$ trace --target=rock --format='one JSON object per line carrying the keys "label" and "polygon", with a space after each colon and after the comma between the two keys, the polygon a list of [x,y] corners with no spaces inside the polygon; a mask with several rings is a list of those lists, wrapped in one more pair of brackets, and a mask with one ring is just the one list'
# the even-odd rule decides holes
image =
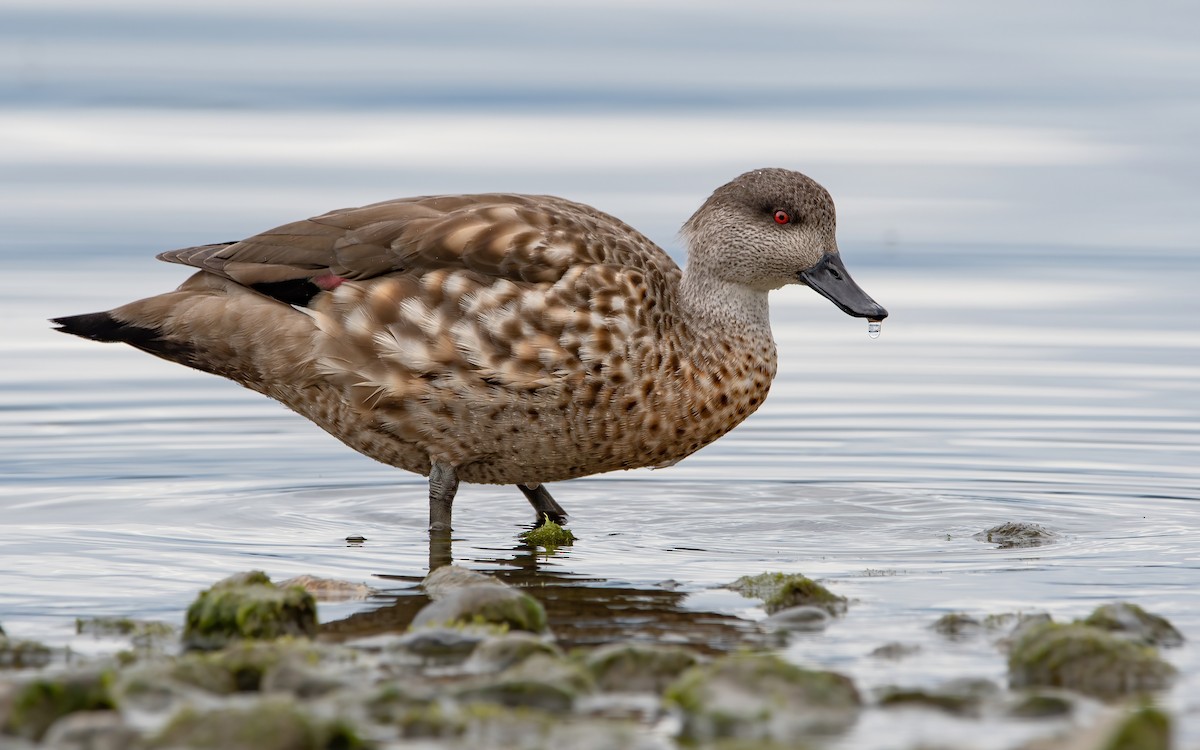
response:
{"label": "rock", "polygon": [[1144,706],[1134,711],[1120,723],[1100,750],[1169,750],[1171,746],[1171,722],[1169,716],[1157,708],[1150,706]]}
{"label": "rock", "polygon": [[316,577],[309,575],[302,575],[284,580],[277,584],[280,589],[287,589],[293,587],[299,587],[311,594],[317,602],[337,602],[361,600],[380,594],[379,590],[362,583],[355,583],[342,580]]}
{"label": "rock", "polygon": [[475,673],[490,673],[502,671],[522,662],[531,657],[540,654],[555,658],[563,658],[562,651],[555,645],[534,634],[521,631],[515,631],[487,638],[476,647],[464,666],[465,671]]}
{"label": "rock", "polygon": [[688,650],[678,647],[630,642],[610,644],[597,648],[586,655],[584,663],[600,689],[612,692],[649,692],[660,693],[685,671],[698,663],[698,657]]}
{"label": "rock", "polygon": [[110,672],[93,672],[87,671],[36,679],[19,686],[14,695],[2,731],[39,742],[51,725],[64,716],[81,711],[104,711],[116,708],[110,696],[110,687],[113,677]]}
{"label": "rock", "polygon": [[808,606],[818,607],[835,616],[844,614],[847,608],[847,600],[843,597],[835,595],[822,585],[800,574],[788,574],[775,572],[762,574],[755,576],[744,576],[725,587],[737,592],[746,597],[761,599],[767,612],[773,614],[789,607]]}
{"label": "rock", "polygon": [[914,644],[908,644],[897,642],[891,642],[878,647],[871,652],[870,656],[883,659],[898,660],[915,654],[921,652],[921,646]]}
{"label": "rock", "polygon": [[203,712],[187,709],[178,714],[150,743],[151,748],[188,748],[192,750],[330,750],[334,748],[349,750],[366,747],[366,743],[344,722],[319,719],[311,712],[292,702],[273,699],[264,699],[248,706],[229,707]]}
{"label": "rock", "polygon": [[311,594],[298,587],[283,589],[274,585],[264,573],[256,571],[236,575],[219,582],[201,593],[188,609],[183,637],[184,644],[188,649],[213,650],[239,639],[255,639],[266,640],[287,636],[315,637],[317,630],[316,604]]}
{"label": "rock", "polygon": [[492,585],[503,588],[510,588],[504,583],[490,576],[452,564],[433,569],[422,582],[422,586],[431,600],[436,601],[455,590],[472,585]]}
{"label": "rock", "polygon": [[493,703],[512,708],[519,707],[538,709],[556,714],[568,713],[573,707],[577,697],[594,689],[594,683],[589,673],[581,666],[573,662],[539,653],[492,678],[478,681],[457,691],[454,697],[465,703]]}
{"label": "rock", "polygon": [[1128,641],[1101,629],[1079,623],[1067,624],[1044,623],[1026,628],[1012,643],[1008,666],[1011,687],[1061,687],[1104,698],[1108,698],[1166,688],[1173,679],[1177,671],[1161,659],[1153,648]]}
{"label": "rock", "polygon": [[563,527],[551,520],[546,516],[541,524],[535,528],[520,535],[522,541],[531,546],[539,546],[545,548],[547,552],[553,552],[557,547],[572,545],[576,538],[572,531]]}
{"label": "rock", "polygon": [[856,720],[861,700],[852,682],[841,674],[803,669],[769,654],[735,654],[689,670],[665,692],[666,701],[681,711],[683,720],[682,735],[686,741],[702,743],[724,738],[758,741],[795,742],[815,733],[826,733],[844,730]]}
{"label": "rock", "polygon": [[34,641],[16,640],[0,635],[0,669],[15,669],[40,668],[50,663],[52,655],[50,648]]}
{"label": "rock", "polygon": [[230,686],[237,692],[260,691],[267,673],[285,664],[302,669],[324,661],[336,663],[338,657],[350,662],[354,658],[352,652],[324,647],[320,649],[307,640],[286,638],[270,642],[250,641],[236,643],[216,652],[189,653],[177,661],[171,671],[172,678],[217,694],[224,694]]}
{"label": "rock", "polygon": [[761,624],[768,629],[792,632],[819,632],[826,628],[831,618],[829,614],[825,609],[812,606],[802,605],[779,610],[763,620]]}
{"label": "rock", "polygon": [[451,589],[420,610],[412,621],[412,628],[460,624],[496,625],[513,630],[541,632],[546,629],[546,617],[544,607],[533,598],[510,587],[488,583],[468,585]]}
{"label": "rock", "polygon": [[1011,717],[1028,719],[1065,717],[1071,714],[1074,709],[1074,704],[1067,696],[1053,693],[1039,692],[1031,692],[1017,698],[1008,708],[1007,713]]}
{"label": "rock", "polygon": [[879,691],[878,698],[879,705],[884,707],[903,706],[921,706],[936,709],[953,715],[974,717],[980,715],[984,702],[996,697],[1001,689],[989,680],[953,680],[933,690],[910,688],[886,687]]}
{"label": "rock", "polygon": [[57,750],[126,750],[135,744],[141,736],[139,732],[126,724],[119,713],[115,711],[81,711],[61,718],[50,727],[45,736],[45,744]]}
{"label": "rock", "polygon": [[461,627],[451,627],[434,625],[407,633],[389,642],[386,646],[387,655],[394,659],[399,656],[398,661],[427,666],[446,666],[460,664],[469,658],[477,647],[488,638],[487,628]]}
{"label": "rock", "polygon": [[1082,623],[1117,634],[1139,643],[1161,647],[1176,647],[1182,645],[1184,641],[1182,634],[1168,621],[1163,617],[1147,612],[1135,604],[1120,602],[1099,606]]}
{"label": "rock", "polygon": [[976,635],[982,631],[982,622],[968,615],[961,613],[949,613],[936,620],[931,627],[939,634],[951,640],[963,640]]}
{"label": "rock", "polygon": [[1036,523],[1016,522],[1007,522],[975,534],[973,538],[995,544],[1000,548],[1018,548],[1039,546],[1052,543],[1057,539],[1058,535],[1054,532]]}

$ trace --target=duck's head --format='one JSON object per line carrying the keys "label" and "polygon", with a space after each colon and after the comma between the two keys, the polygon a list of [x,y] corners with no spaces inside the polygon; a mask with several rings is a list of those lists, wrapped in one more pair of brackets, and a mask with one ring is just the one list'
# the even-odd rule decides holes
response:
{"label": "duck's head", "polygon": [[749,171],[717,189],[684,226],[683,231],[689,242],[689,263],[724,281],[766,291],[794,282],[808,285],[850,315],[878,321],[889,314],[853,281],[841,260],[836,243],[836,216],[832,198],[822,186],[802,173],[778,168]]}

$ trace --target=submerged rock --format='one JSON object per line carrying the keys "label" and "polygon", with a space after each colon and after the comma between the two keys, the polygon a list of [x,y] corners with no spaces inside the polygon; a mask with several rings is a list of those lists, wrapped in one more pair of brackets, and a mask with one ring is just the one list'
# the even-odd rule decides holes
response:
{"label": "submerged rock", "polygon": [[317,577],[309,575],[301,575],[278,582],[279,589],[287,589],[293,587],[299,587],[311,594],[317,602],[338,602],[360,600],[379,594],[379,590],[364,584],[341,580]]}
{"label": "submerged rock", "polygon": [[1060,694],[1045,692],[1029,692],[1019,697],[1008,706],[1007,713],[1010,717],[1031,719],[1064,717],[1070,715],[1074,709],[1074,703],[1069,697]]}
{"label": "submerged rock", "polygon": [[184,645],[190,649],[213,650],[239,639],[255,639],[266,640],[287,636],[315,637],[317,630],[316,604],[313,596],[299,587],[283,588],[275,586],[263,572],[254,571],[229,577],[202,592],[188,609],[183,637]]}
{"label": "submerged rock", "polygon": [[947,638],[954,640],[962,640],[979,634],[983,630],[983,625],[979,620],[964,613],[949,613],[942,616],[931,626],[934,631]]}
{"label": "submerged rock", "polygon": [[878,647],[871,651],[870,656],[881,659],[898,660],[918,653],[922,650],[918,644],[909,644],[898,642],[891,642]]}
{"label": "submerged rock", "polygon": [[758,741],[794,742],[814,734],[822,734],[844,730],[856,720],[861,702],[857,691],[849,678],[832,672],[806,670],[769,654],[737,654],[718,659],[710,664],[692,668],[667,689],[665,699],[683,714],[682,736],[687,740],[703,743],[723,738]]}
{"label": "submerged rock", "polygon": [[70,714],[83,711],[107,711],[115,708],[110,692],[112,673],[106,672],[80,672],[32,680],[18,687],[11,699],[11,704],[0,732],[40,741],[46,732],[56,721]]}
{"label": "submerged rock", "polygon": [[616,692],[647,692],[660,693],[681,675],[684,671],[697,664],[698,660],[695,654],[683,648],[641,643],[616,643],[600,647],[587,654],[584,663],[602,690]]}
{"label": "submerged rock", "polygon": [[806,605],[802,605],[779,610],[763,620],[761,624],[768,629],[792,632],[819,632],[826,628],[830,620],[830,614],[823,608]]}
{"label": "submerged rock", "polygon": [[744,597],[761,599],[767,612],[772,614],[791,607],[802,606],[810,606],[819,608],[835,616],[843,614],[847,611],[847,600],[843,597],[833,594],[824,586],[800,574],[775,572],[751,576],[743,576],[726,587],[739,593]]}
{"label": "submerged rock", "polygon": [[995,544],[1000,548],[1018,548],[1039,546],[1052,543],[1059,537],[1056,533],[1036,523],[1018,522],[1006,522],[975,534],[973,538]]}
{"label": "submerged rock", "polygon": [[1155,649],[1120,638],[1104,630],[1080,623],[1067,624],[1043,623],[1024,630],[1014,639],[1009,658],[1009,679],[1013,688],[1036,686],[1065,688],[1104,698],[1108,698],[1166,688],[1177,673],[1175,669],[1160,658]]}
{"label": "submerged rock", "polygon": [[185,710],[176,716],[150,743],[151,748],[188,748],[192,750],[337,750],[352,750],[368,746],[345,722],[317,719],[311,711],[291,702],[272,699],[265,699],[248,706],[228,707],[205,712]]}
{"label": "submerged rock", "polygon": [[505,583],[491,576],[456,565],[446,565],[433,570],[426,576],[421,585],[431,600],[436,601],[456,590],[471,585],[491,585],[503,588],[509,588]]}
{"label": "submerged rock", "polygon": [[996,697],[1000,692],[1000,687],[987,680],[974,680],[969,679],[951,681],[935,689],[930,690],[915,688],[885,687],[878,692],[878,702],[880,706],[888,707],[901,706],[921,706],[935,709],[959,716],[978,716],[985,702]]}
{"label": "submerged rock", "polygon": [[1087,625],[1111,632],[1142,644],[1163,647],[1176,647],[1183,644],[1185,638],[1169,621],[1160,616],[1147,612],[1137,605],[1123,602],[1099,606],[1082,622]]}

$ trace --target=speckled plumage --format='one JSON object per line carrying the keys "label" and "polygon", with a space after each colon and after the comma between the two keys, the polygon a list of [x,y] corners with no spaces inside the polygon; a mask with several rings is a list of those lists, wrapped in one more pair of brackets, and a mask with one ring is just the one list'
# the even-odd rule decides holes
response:
{"label": "speckled plumage", "polygon": [[[591,207],[554,197],[496,194],[408,198],[327,213],[236,242],[167,252],[159,258],[201,268],[177,290],[98,314],[57,320],[66,331],[102,340],[121,340],[177,362],[221,375],[277,399],[362,453],[388,464],[429,476],[433,462],[452,467],[463,482],[534,485],[619,469],[670,465],[725,434],[762,405],[776,371],[776,355],[767,317],[766,294],[835,252],[833,203],[823,188],[801,174],[784,170],[760,170],[742,176],[716,192],[683,228],[690,252],[686,274],[656,245],[628,225]],[[782,208],[797,217],[786,226],[771,219]]]}

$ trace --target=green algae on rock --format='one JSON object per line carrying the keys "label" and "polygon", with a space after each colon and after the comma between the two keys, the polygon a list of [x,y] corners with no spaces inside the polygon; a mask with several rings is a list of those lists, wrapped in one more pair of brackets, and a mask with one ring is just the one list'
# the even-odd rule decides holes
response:
{"label": "green algae on rock", "polygon": [[311,712],[289,701],[265,698],[250,706],[228,707],[205,712],[185,708],[149,743],[152,748],[189,748],[193,750],[354,750],[369,746],[344,721],[316,719]]}
{"label": "green algae on rock", "polygon": [[1161,659],[1155,649],[1126,640],[1101,629],[1080,623],[1064,624],[1050,622],[1035,625],[1021,631],[1012,644],[1008,666],[1011,687],[1061,687],[1103,698],[1110,698],[1167,688],[1177,671]]}
{"label": "green algae on rock", "polygon": [[1168,750],[1171,746],[1171,722],[1169,716],[1157,708],[1150,706],[1144,706],[1137,709],[1124,719],[1099,750]]}
{"label": "green algae on rock", "polygon": [[520,534],[519,538],[528,545],[544,547],[550,553],[558,547],[572,545],[576,538],[572,531],[551,520],[547,514],[544,518],[542,523],[535,528]]}
{"label": "green algae on rock", "polygon": [[1169,621],[1160,616],[1147,612],[1137,605],[1125,602],[1118,602],[1097,607],[1082,623],[1087,625],[1105,630],[1143,644],[1161,647],[1176,647],[1183,644],[1185,638]]}
{"label": "green algae on rock", "polygon": [[618,692],[647,692],[660,693],[685,671],[698,663],[698,659],[695,654],[685,649],[672,646],[630,642],[609,644],[593,650],[584,657],[584,664],[602,690]]}
{"label": "green algae on rock", "polygon": [[904,706],[921,706],[936,709],[956,716],[978,716],[985,702],[990,699],[994,699],[1000,691],[999,687],[990,681],[967,679],[963,680],[953,680],[934,689],[906,688],[891,686],[878,690],[878,704],[883,707]]}
{"label": "green algae on rock", "polygon": [[703,743],[723,738],[793,742],[812,735],[843,731],[856,720],[861,703],[859,695],[850,679],[837,673],[804,669],[773,655],[740,653],[718,659],[709,664],[691,668],[666,690],[665,700],[681,712],[683,720],[682,735],[685,740]]}
{"label": "green algae on rock", "polygon": [[932,624],[931,628],[944,637],[954,640],[961,640],[975,635],[982,631],[983,625],[979,620],[964,613],[949,613],[942,616]]}
{"label": "green algae on rock", "polygon": [[769,615],[787,608],[804,605],[818,607],[835,616],[843,614],[847,611],[847,600],[843,597],[833,594],[824,586],[801,574],[795,573],[770,572],[754,576],[743,576],[726,587],[748,598],[761,599]]}
{"label": "green algae on rock", "polygon": [[1021,696],[1010,704],[1006,712],[1010,717],[1033,719],[1062,717],[1071,714],[1074,709],[1074,704],[1068,696],[1046,692],[1030,692]]}
{"label": "green algae on rock", "polygon": [[253,639],[266,640],[287,636],[315,637],[317,630],[316,602],[310,593],[299,587],[281,588],[274,585],[263,572],[254,571],[235,575],[220,581],[201,593],[187,611],[183,640],[186,648],[202,650],[216,649],[238,639]]}
{"label": "green algae on rock", "polygon": [[458,566],[449,565],[434,569],[424,580],[422,585],[433,601],[418,612],[411,624],[411,628],[470,626],[498,626],[502,631],[510,629],[538,633],[546,630],[546,612],[537,600],[493,577]]}
{"label": "green algae on rock", "polygon": [[111,710],[115,708],[110,692],[113,674],[107,671],[95,672],[89,671],[35,679],[18,688],[0,731],[39,742],[52,724],[59,719],[75,712]]}

